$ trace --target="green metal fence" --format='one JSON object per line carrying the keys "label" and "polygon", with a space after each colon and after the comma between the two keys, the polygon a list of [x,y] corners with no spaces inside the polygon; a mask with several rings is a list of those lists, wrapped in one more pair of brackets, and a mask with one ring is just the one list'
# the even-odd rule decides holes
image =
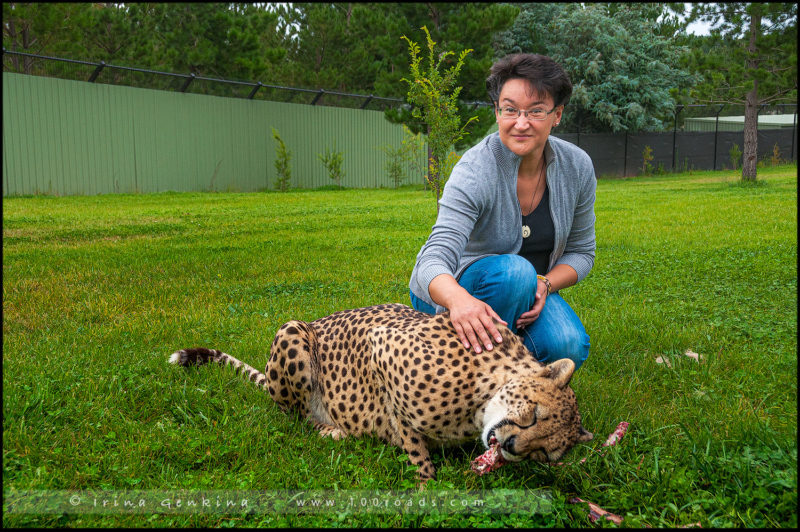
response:
{"label": "green metal fence", "polygon": [[[278,130],[292,154],[292,187],[311,188],[333,184],[317,155],[330,148],[344,153],[342,186],[350,187],[394,187],[383,167],[387,157],[380,146],[399,146],[403,137],[402,127],[388,122],[381,111],[327,107],[277,102],[239,99],[110,85],[3,72],[3,196],[36,194],[79,195],[173,191],[255,191],[273,189],[277,175],[274,165],[276,151],[271,128]],[[414,176],[410,181],[423,183],[423,176]]]}

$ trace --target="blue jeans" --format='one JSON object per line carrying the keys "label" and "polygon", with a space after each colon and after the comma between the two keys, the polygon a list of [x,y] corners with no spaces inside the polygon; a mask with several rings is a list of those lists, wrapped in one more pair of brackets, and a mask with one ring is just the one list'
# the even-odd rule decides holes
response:
{"label": "blue jeans", "polygon": [[[549,295],[539,317],[524,329],[518,330],[515,324],[520,315],[533,306],[537,284],[537,273],[531,263],[521,256],[508,254],[487,257],[474,263],[465,270],[458,282],[473,296],[491,306],[514,333],[521,336],[526,346],[534,355],[539,362],[546,364],[562,358],[571,358],[578,369],[588,357],[590,344],[589,337],[581,321],[566,301],[557,293]],[[413,308],[433,315],[436,310],[411,292],[410,296]]]}

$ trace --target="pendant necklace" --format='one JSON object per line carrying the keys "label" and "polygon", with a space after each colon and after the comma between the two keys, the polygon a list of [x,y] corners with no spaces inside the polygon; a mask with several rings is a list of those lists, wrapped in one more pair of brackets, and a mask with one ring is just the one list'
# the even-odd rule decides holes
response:
{"label": "pendant necklace", "polygon": [[[531,202],[529,206],[529,216],[532,212],[532,209],[538,186],[541,181],[542,176],[544,172],[545,165],[544,164],[544,158],[542,161],[542,169],[539,175],[539,179],[537,182],[533,192]],[[522,224],[522,234],[523,238],[528,238],[531,234],[531,228],[526,224]]]}

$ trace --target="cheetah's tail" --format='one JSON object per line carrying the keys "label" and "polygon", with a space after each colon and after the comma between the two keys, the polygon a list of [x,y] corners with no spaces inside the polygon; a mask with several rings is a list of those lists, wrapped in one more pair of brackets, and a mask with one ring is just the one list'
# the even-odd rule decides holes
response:
{"label": "cheetah's tail", "polygon": [[263,388],[266,388],[266,375],[247,364],[219,350],[203,348],[190,348],[180,350],[173,353],[169,358],[169,362],[178,365],[185,367],[196,365],[203,365],[211,362],[223,365],[232,365],[237,373],[246,374],[248,380]]}

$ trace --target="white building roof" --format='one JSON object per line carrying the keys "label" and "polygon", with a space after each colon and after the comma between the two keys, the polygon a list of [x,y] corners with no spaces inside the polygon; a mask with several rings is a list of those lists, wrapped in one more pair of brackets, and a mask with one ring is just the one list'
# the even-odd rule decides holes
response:
{"label": "white building roof", "polygon": [[[794,114],[759,114],[758,119],[759,128],[790,128],[796,126],[796,115]],[[693,117],[685,119],[685,131],[714,131],[716,121],[716,117]],[[744,125],[744,116],[719,116],[719,131],[738,131],[743,129]]]}

